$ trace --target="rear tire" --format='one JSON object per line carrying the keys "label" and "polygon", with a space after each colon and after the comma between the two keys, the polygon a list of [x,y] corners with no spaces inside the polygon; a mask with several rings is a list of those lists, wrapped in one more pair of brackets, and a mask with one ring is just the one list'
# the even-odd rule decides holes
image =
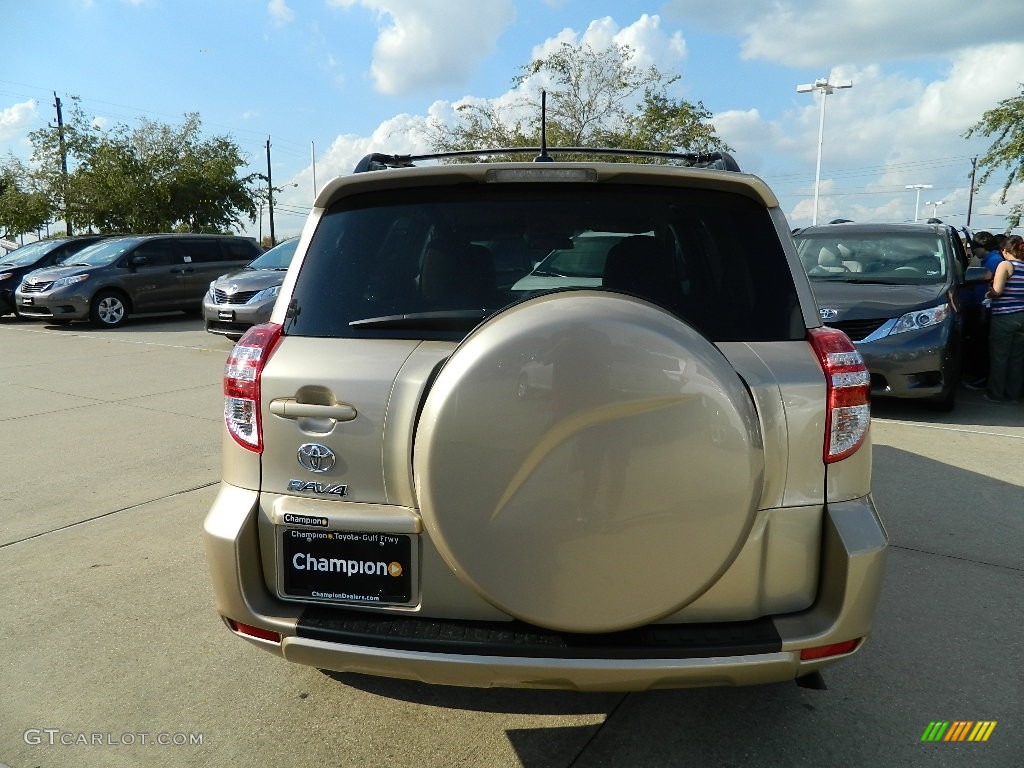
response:
{"label": "rear tire", "polygon": [[112,328],[120,326],[124,321],[128,313],[127,303],[123,295],[114,291],[102,291],[95,296],[91,302],[89,315],[91,323],[95,326],[105,328]]}

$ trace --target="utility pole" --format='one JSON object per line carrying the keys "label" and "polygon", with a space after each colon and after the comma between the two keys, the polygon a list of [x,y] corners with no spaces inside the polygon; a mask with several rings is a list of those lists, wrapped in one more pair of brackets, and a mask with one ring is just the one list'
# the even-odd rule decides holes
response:
{"label": "utility pole", "polygon": [[269,135],[266,144],[267,170],[268,198],[269,223],[271,246],[272,247],[276,244],[274,222],[273,199],[273,190],[271,170],[271,156],[270,152],[271,146]]}
{"label": "utility pole", "polygon": [[966,221],[966,225],[969,229],[971,222],[972,211],[973,203],[973,199],[975,191],[975,178],[978,158],[974,156],[971,160],[972,168],[970,178],[970,186],[968,208]]}
{"label": "utility pole", "polygon": [[72,235],[72,229],[70,211],[70,203],[68,199],[68,179],[67,156],[63,125],[61,102],[54,90],[55,103],[60,154],[61,154],[62,188],[62,195],[64,200],[66,231],[66,235]]}
{"label": "utility pole", "polygon": [[311,140],[311,150],[312,172],[313,200],[315,201],[317,194],[316,176],[315,153],[315,143]]}

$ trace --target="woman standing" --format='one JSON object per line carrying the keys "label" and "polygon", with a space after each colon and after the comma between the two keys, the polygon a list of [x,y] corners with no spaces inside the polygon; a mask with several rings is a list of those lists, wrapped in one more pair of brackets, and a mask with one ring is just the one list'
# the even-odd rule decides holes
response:
{"label": "woman standing", "polygon": [[1024,237],[1013,235],[1006,239],[1002,247],[1003,260],[996,268],[991,289],[985,295],[991,299],[990,343],[990,372],[985,398],[991,401],[1001,402],[1018,399],[1024,396],[1024,259]]}

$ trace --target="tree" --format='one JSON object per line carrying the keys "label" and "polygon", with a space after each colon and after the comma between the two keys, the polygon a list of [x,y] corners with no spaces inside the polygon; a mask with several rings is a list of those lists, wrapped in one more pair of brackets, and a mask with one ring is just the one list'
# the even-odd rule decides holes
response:
{"label": "tree", "polygon": [[87,118],[81,107],[79,98],[72,96],[62,132],[52,126],[31,132],[29,138],[33,148],[30,172],[31,184],[46,195],[55,214],[70,218],[68,225],[74,229],[84,229],[87,224],[75,210],[71,203],[77,199],[72,178],[64,174],[64,157],[68,158],[69,164],[73,166],[75,159],[88,156],[94,149],[101,133],[98,127]]}
{"label": "tree", "polygon": [[46,194],[28,187],[27,182],[29,174],[22,164],[15,159],[8,166],[0,168],[0,235],[5,239],[41,229],[47,222],[51,214],[50,202]]}
{"label": "tree", "polygon": [[89,121],[74,97],[64,127],[63,145],[68,157],[68,175],[65,183],[61,167],[62,147],[56,128],[49,127],[35,131],[29,137],[33,145],[34,178],[58,211],[66,211],[74,228],[94,227],[103,232],[138,232],[183,231],[220,232],[242,225],[242,216],[255,220],[254,185],[258,178],[254,173],[240,178],[237,171],[247,163],[234,141],[226,136],[203,137],[198,113],[189,113],[178,127],[142,118],[133,130],[122,124],[106,131]]}
{"label": "tree", "polygon": [[701,102],[692,103],[668,97],[668,88],[680,79],[678,75],[667,75],[653,66],[642,68],[634,62],[636,54],[631,47],[614,43],[599,52],[585,44],[577,45],[563,43],[557,51],[524,65],[512,84],[525,93],[517,102],[505,106],[494,100],[457,106],[457,121],[451,127],[436,119],[429,122],[428,137],[435,150],[442,151],[536,145],[540,143],[541,129],[540,93],[527,93],[541,82],[548,95],[546,130],[549,146],[581,146],[696,152],[729,149],[707,121],[712,117]]}
{"label": "tree", "polygon": [[[979,166],[984,170],[977,184],[982,185],[999,169],[1007,168],[1009,172],[1001,191],[1000,202],[1006,204],[1009,188],[1015,183],[1024,181],[1024,84],[1020,84],[1021,94],[1001,101],[997,106],[983,113],[982,118],[964,133],[964,139],[977,134],[995,137],[987,152],[979,159]],[[1019,202],[1012,205],[1008,218],[1009,230],[1019,226],[1024,212],[1024,203]]]}

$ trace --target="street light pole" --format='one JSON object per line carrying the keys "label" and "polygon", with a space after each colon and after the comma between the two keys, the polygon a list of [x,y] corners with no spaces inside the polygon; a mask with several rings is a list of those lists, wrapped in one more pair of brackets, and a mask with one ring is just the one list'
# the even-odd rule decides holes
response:
{"label": "street light pole", "polygon": [[932,212],[932,218],[937,218],[937,207],[945,203],[942,199],[938,201],[925,201],[925,206],[930,205],[933,207]]}
{"label": "street light pole", "polygon": [[916,189],[915,215],[914,220],[915,223],[919,221],[920,194],[922,189],[930,189],[934,186],[930,184],[914,184],[905,186],[906,189]]}
{"label": "street light pole", "polygon": [[852,81],[839,81],[832,84],[827,77],[818,79],[812,84],[802,84],[797,86],[797,93],[804,93],[814,91],[820,91],[821,95],[815,181],[814,192],[814,200],[812,220],[812,225],[816,225],[817,221],[823,137],[826,97],[838,89],[851,88],[853,85]]}

